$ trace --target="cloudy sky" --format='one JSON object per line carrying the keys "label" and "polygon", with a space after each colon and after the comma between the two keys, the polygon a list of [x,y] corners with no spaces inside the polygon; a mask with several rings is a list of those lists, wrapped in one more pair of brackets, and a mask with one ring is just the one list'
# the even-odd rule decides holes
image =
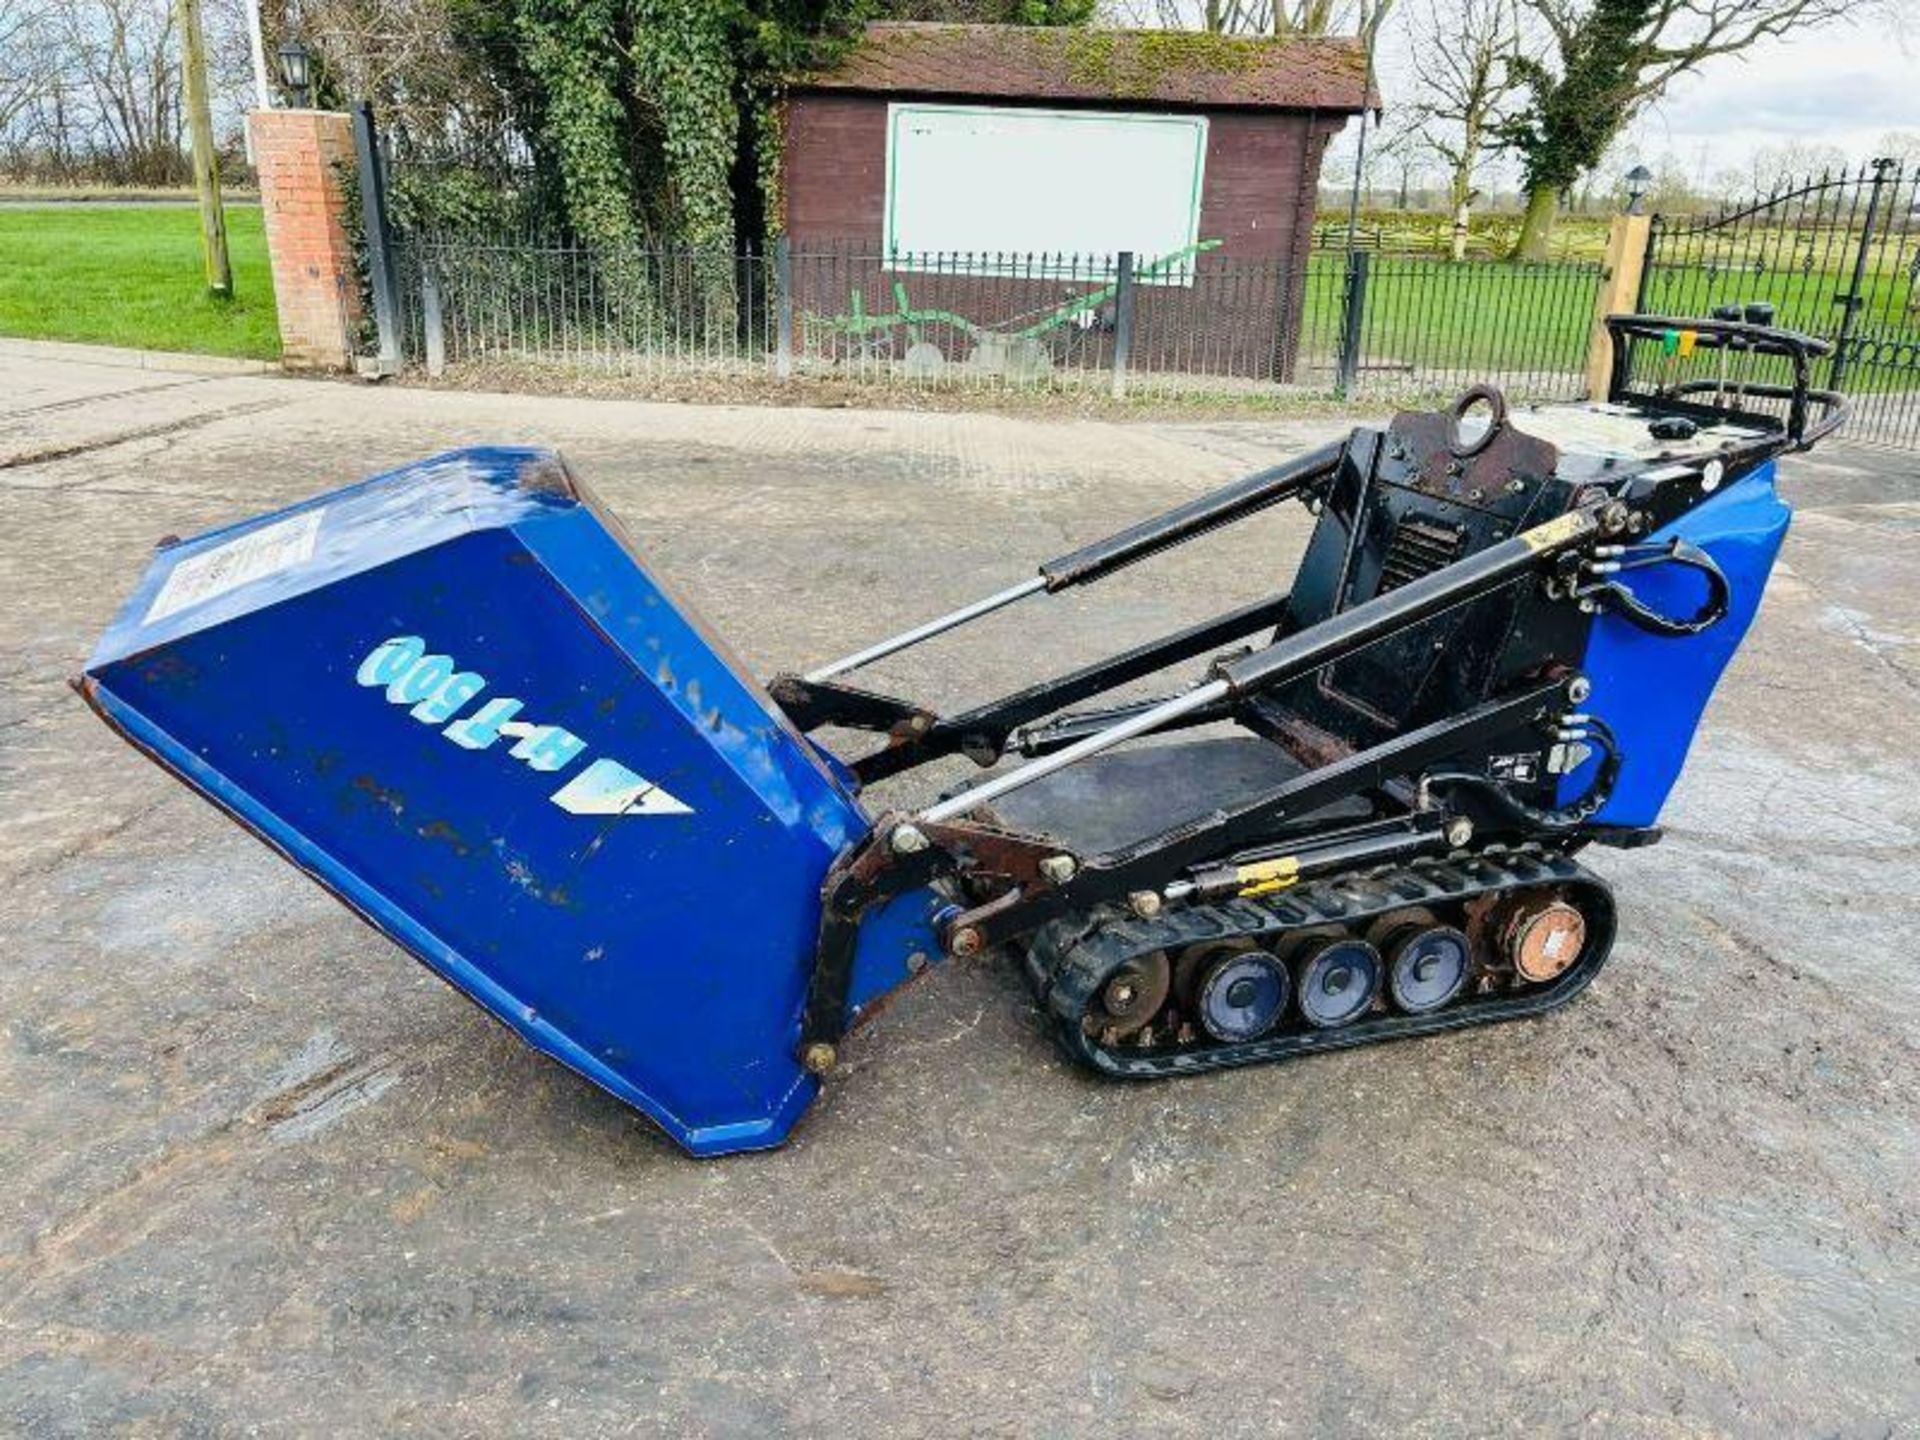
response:
{"label": "cloudy sky", "polygon": [[1704,145],[1724,164],[1740,165],[1752,150],[1791,141],[1835,146],[1854,159],[1868,159],[1880,137],[1892,130],[1920,131],[1920,52],[1911,39],[1891,35],[1884,22],[1838,25],[1767,45],[1745,58],[1724,58],[1709,62],[1698,75],[1682,78],[1662,105],[1639,123],[1637,138],[1650,153],[1668,149],[1689,160]]}
{"label": "cloudy sky", "polygon": [[[1639,159],[1660,168],[1664,160],[1694,181],[1706,183],[1728,171],[1747,171],[1756,152],[1790,145],[1835,147],[1856,163],[1878,154],[1880,139],[1892,130],[1920,134],[1920,19],[1897,35],[1883,21],[1837,24],[1759,46],[1742,56],[1711,59],[1698,74],[1682,77],[1659,105],[1644,115],[1619,150],[1623,170]],[[1401,27],[1390,20],[1380,59],[1381,85],[1389,107],[1413,99],[1415,57]],[[1327,175],[1349,174],[1352,125],[1327,164]],[[1510,168],[1495,183],[1511,184]],[[1387,183],[1376,170],[1375,184]]]}

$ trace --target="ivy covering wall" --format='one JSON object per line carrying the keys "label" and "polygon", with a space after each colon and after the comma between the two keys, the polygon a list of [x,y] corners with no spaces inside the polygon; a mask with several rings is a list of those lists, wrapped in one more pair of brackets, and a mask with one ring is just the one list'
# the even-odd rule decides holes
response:
{"label": "ivy covering wall", "polygon": [[553,217],[583,243],[598,248],[683,247],[724,252],[769,241],[778,228],[779,94],[788,77],[834,63],[871,19],[957,20],[1037,25],[1081,25],[1093,18],[1094,0],[557,0],[447,0],[453,37],[512,106],[563,214]]}
{"label": "ivy covering wall", "polygon": [[[349,44],[360,28],[333,25],[315,32],[323,100],[369,97],[394,148],[392,211],[405,230],[480,237],[559,236],[591,252],[594,275],[614,322],[637,330],[669,312],[680,327],[736,323],[734,255],[770,245],[780,230],[781,96],[789,79],[840,59],[871,19],[897,19],[1075,26],[1091,20],[1097,0],[382,0],[383,15],[397,7],[433,59],[379,74]],[[284,0],[268,0],[280,34],[287,25]],[[335,75],[362,77],[343,90]]]}

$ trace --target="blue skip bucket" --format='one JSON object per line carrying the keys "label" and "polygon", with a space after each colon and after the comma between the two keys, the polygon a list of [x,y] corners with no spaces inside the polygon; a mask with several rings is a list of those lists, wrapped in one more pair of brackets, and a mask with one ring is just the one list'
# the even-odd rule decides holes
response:
{"label": "blue skip bucket", "polygon": [[[777,1145],[817,1092],[795,1052],[829,864],[871,827],[854,794],[745,671],[646,567],[613,521],[548,450],[488,448],[453,451],[283,510],[163,548],[88,662],[79,687],[103,717],[134,744],[234,816],[528,1041],[646,1114],[695,1155]],[[915,891],[863,928],[853,1005],[903,979],[908,952],[940,953],[929,928],[938,897]]]}

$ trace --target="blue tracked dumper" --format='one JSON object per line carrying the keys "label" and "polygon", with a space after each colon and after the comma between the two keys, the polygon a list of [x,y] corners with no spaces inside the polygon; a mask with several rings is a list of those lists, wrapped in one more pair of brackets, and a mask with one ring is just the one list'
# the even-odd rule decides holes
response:
{"label": "blue tracked dumper", "polygon": [[[1571,999],[1604,962],[1616,920],[1611,892],[1574,858],[1586,844],[1648,844],[1712,688],[1752,619],[1789,516],[1774,490],[1774,456],[1828,434],[1845,407],[1806,378],[1821,343],[1747,319],[1614,318],[1615,392],[1607,403],[1509,414],[1497,392],[1478,387],[1449,412],[1409,412],[1042,565],[1031,579],[832,664],[761,684],[711,635],[554,453],[510,448],[457,450],[161,550],[76,682],[103,719],[532,1044],[646,1114],[692,1154],[775,1146],[806,1110],[850,1030],[875,1002],[937,958],[1011,947],[1066,1051],[1110,1076],[1173,1076],[1532,1013]],[[849,673],[1008,604],[1079,586],[1292,498],[1319,516],[1293,588],[956,716],[847,682]],[[865,784],[956,753],[994,768],[984,780],[914,814],[871,814]],[[1189,661],[1199,678],[1159,700],[1076,710],[1109,691]],[[1679,349],[1723,368],[1635,387],[1633,355]]]}

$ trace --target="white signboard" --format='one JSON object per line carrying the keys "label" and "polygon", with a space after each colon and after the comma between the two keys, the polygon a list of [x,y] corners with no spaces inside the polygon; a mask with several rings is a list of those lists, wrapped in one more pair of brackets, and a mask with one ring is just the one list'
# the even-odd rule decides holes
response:
{"label": "white signboard", "polygon": [[897,103],[889,106],[885,244],[904,269],[951,268],[955,254],[1019,254],[1022,264],[977,267],[983,273],[1028,273],[1023,258],[1031,254],[1095,257],[1086,273],[1098,273],[1121,251],[1132,250],[1145,283],[1191,284],[1190,249],[1197,241],[1208,127],[1206,117]]}

